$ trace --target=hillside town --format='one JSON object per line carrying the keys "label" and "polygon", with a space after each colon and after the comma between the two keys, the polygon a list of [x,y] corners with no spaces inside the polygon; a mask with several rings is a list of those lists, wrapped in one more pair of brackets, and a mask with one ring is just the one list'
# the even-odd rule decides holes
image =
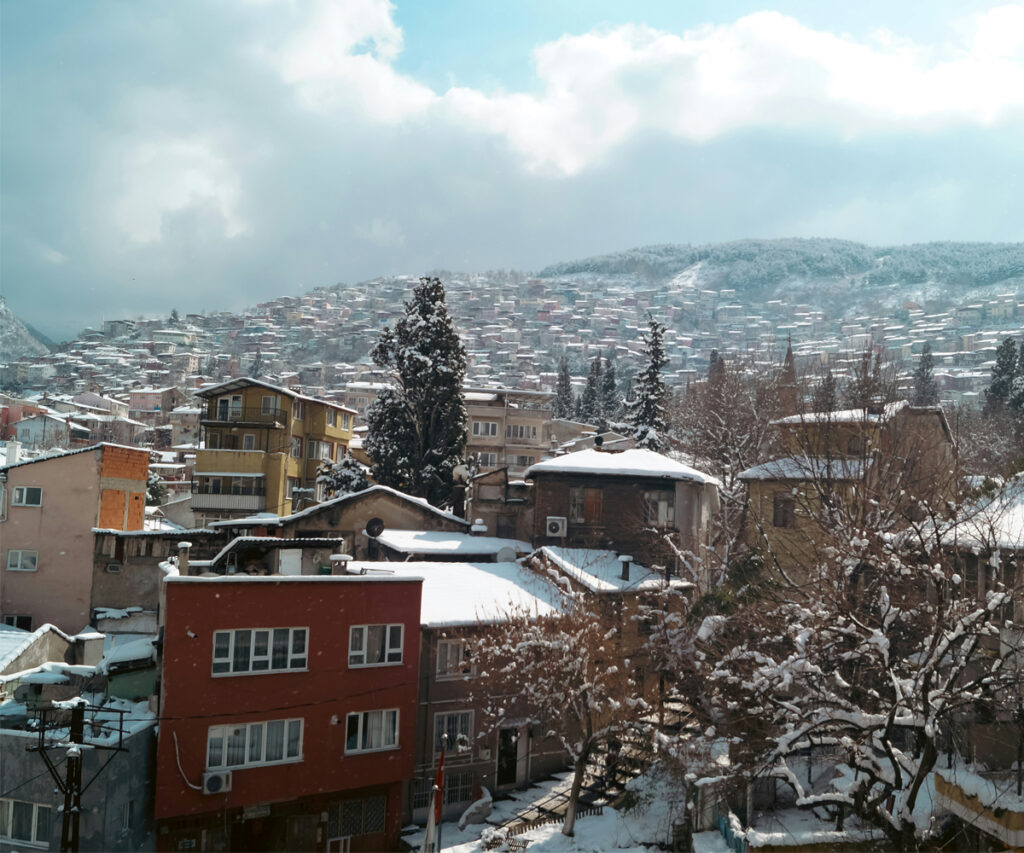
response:
{"label": "hillside town", "polygon": [[[702,291],[682,280],[648,292],[601,279],[547,280],[509,276],[397,279],[271,301],[242,314],[109,321],[60,349],[0,365],[0,611],[0,850],[441,850],[445,835],[467,849],[524,849],[555,825],[566,835],[624,820],[653,848],[685,850],[1002,849],[1024,846],[1019,665],[1024,512],[1020,467],[1024,429],[1024,303],[1017,293],[936,315],[912,308],[904,325],[864,318],[840,325],[807,306],[766,305],[756,318],[734,304],[735,293]],[[949,413],[962,407],[1010,443],[986,471],[964,468],[973,457]],[[637,801],[659,816],[637,827]],[[699,331],[682,334],[680,316],[696,316]]]}

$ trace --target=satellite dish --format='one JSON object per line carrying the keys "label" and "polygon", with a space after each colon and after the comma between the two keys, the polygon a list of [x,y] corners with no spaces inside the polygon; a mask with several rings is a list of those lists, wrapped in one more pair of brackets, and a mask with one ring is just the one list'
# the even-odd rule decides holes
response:
{"label": "satellite dish", "polygon": [[380,517],[374,517],[367,522],[365,530],[368,536],[372,538],[378,538],[385,528],[385,523]]}
{"label": "satellite dish", "polygon": [[517,556],[515,550],[507,546],[503,546],[497,553],[495,558],[497,562],[515,562]]}
{"label": "satellite dish", "polygon": [[603,437],[600,435],[596,435],[594,438],[594,445],[599,448],[603,445],[604,441]]}

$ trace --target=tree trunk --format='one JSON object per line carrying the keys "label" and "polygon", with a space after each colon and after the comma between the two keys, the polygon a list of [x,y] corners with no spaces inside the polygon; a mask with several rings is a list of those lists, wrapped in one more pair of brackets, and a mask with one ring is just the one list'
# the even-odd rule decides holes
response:
{"label": "tree trunk", "polygon": [[592,750],[592,741],[586,740],[576,762],[573,780],[569,796],[569,801],[562,830],[562,834],[568,837],[573,837],[577,806],[578,800],[586,770],[586,763]]}

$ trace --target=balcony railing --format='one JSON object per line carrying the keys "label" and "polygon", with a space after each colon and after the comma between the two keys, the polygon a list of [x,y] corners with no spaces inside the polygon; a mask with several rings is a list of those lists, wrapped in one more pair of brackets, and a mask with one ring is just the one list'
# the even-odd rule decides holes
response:
{"label": "balcony railing", "polygon": [[206,411],[200,421],[205,424],[261,424],[282,427],[286,424],[286,412],[278,408],[269,409],[254,407],[244,408],[219,408]]}
{"label": "balcony railing", "polygon": [[241,495],[229,494],[217,494],[206,492],[193,491],[191,505],[193,509],[263,511],[266,507],[266,499],[264,494]]}

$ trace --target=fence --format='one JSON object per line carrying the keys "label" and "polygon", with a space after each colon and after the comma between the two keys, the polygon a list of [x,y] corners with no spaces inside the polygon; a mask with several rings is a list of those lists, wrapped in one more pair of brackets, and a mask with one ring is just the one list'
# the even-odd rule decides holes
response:
{"label": "fence", "polygon": [[[515,838],[537,827],[565,822],[563,816],[554,815],[549,817],[539,818],[514,825],[500,830],[485,843],[484,850],[496,850],[507,842],[510,851],[524,850],[529,843],[528,840]],[[603,814],[603,805],[584,806],[580,804],[576,811],[576,819]]]}

